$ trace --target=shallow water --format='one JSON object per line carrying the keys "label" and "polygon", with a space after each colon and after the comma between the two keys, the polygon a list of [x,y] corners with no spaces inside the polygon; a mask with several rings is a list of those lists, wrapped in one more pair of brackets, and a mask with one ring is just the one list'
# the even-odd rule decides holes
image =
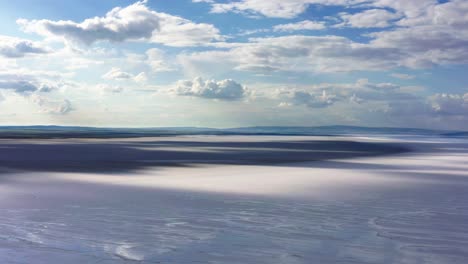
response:
{"label": "shallow water", "polygon": [[[79,177],[90,174],[38,173],[4,174],[0,186],[0,257],[3,263],[296,263],[466,263],[468,256],[468,167],[464,144],[456,142],[458,149],[454,152],[450,142],[444,145],[444,153],[432,146],[419,147],[420,152],[408,155],[319,162],[288,167],[256,166],[225,166],[159,169],[113,175],[94,174],[86,179]],[[201,177],[186,185],[171,180],[176,173],[186,174],[179,177]],[[226,177],[226,186],[220,186],[222,182],[214,179]],[[212,179],[216,184],[206,185]],[[113,177],[120,177],[116,184]],[[285,176],[291,182],[283,182]]]}

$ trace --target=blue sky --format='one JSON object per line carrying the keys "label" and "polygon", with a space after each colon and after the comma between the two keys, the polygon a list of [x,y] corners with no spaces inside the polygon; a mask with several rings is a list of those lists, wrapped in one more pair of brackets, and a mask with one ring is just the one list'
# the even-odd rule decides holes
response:
{"label": "blue sky", "polygon": [[198,126],[221,127],[272,125],[296,125],[310,126],[344,124],[348,125],[414,127],[468,130],[468,2],[460,0],[446,1],[424,0],[405,1],[401,0],[244,0],[116,1],[52,1],[0,0],[0,124],[9,125],[45,124],[138,127],[173,126]]}

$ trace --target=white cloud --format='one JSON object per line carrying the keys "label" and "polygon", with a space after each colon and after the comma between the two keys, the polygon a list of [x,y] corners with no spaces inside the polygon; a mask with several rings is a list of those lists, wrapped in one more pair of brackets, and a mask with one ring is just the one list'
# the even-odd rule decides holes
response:
{"label": "white cloud", "polygon": [[90,88],[91,93],[92,92],[97,91],[102,95],[109,94],[116,94],[120,93],[124,91],[124,89],[122,86],[118,85],[100,84]]}
{"label": "white cloud", "polygon": [[[370,38],[370,43],[359,43],[348,40],[332,44],[323,37],[320,42],[316,41],[309,44],[317,46],[316,50],[323,49],[327,45],[336,45],[336,48],[327,50],[323,55],[310,52],[313,56],[308,58],[315,61],[314,65],[325,65],[317,68],[327,71],[356,70],[365,70],[372,67],[376,70],[385,70],[395,67],[426,68],[438,65],[468,63],[468,19],[466,15],[468,11],[468,2],[464,0],[454,0],[446,2],[442,2],[435,0],[416,0],[412,1],[400,0],[276,0],[269,1],[250,0],[242,0],[225,3],[212,3],[212,11],[217,13],[230,12],[237,12],[251,14],[260,14],[270,17],[292,18],[302,13],[311,5],[335,5],[350,8],[358,7],[364,10],[358,13],[341,13],[342,22],[334,25],[336,27],[379,28],[394,26],[391,30],[380,31],[366,35]],[[272,61],[263,60],[255,65],[239,65],[236,69],[272,70],[277,69],[276,60]],[[277,49],[283,49],[286,44],[272,43],[270,47],[266,44],[265,51],[258,52],[262,55],[275,45]],[[252,58],[256,59],[262,56],[248,53],[244,60]],[[332,65],[332,59],[336,60],[336,65]],[[297,61],[293,59],[293,65],[297,65]],[[305,48],[313,51],[315,48]],[[297,54],[301,51],[298,46]]]}
{"label": "white cloud", "polygon": [[134,77],[132,74],[125,72],[124,73],[121,69],[114,67],[108,72],[102,76],[102,78],[110,80],[128,80],[133,78]]}
{"label": "white cloud", "polygon": [[[40,113],[53,114],[66,114],[73,110],[70,100],[64,99],[60,99],[62,93],[69,87],[73,86],[73,84],[67,81],[62,80],[60,72],[39,71],[35,71],[23,68],[15,68],[0,72],[0,92],[5,99],[7,104],[17,101],[24,103],[26,103],[25,108],[20,110],[21,111],[30,113],[30,111],[34,111],[34,108],[38,108]],[[14,104],[10,108],[15,111],[16,111]]]}
{"label": "white cloud", "polygon": [[237,100],[243,98],[246,94],[246,88],[240,84],[231,79],[227,79],[219,81],[209,80],[204,80],[199,77],[192,80],[183,80],[177,82],[176,94],[183,96],[191,96],[211,99],[228,100]]}
{"label": "white cloud", "polygon": [[410,102],[421,101],[421,97],[416,95],[413,90],[391,83],[375,83],[371,82],[366,79],[360,79],[353,83],[324,83],[313,85],[308,85],[301,87],[285,87],[277,89],[268,89],[271,91],[263,96],[275,100],[280,100],[280,107],[293,106],[306,106],[310,108],[324,108],[333,106],[338,103],[352,107],[359,105],[366,105],[371,109],[373,104],[382,105],[386,105],[390,102]]}
{"label": "white cloud", "polygon": [[342,27],[347,26],[345,27],[362,28],[382,28],[391,26],[395,20],[401,18],[401,15],[396,13],[390,12],[386,10],[382,9],[369,9],[356,14],[342,13],[341,12],[340,17],[343,22],[334,26],[338,27]]}
{"label": "white cloud", "polygon": [[292,100],[294,104],[299,105],[304,105],[311,108],[319,108],[326,107],[332,105],[338,100],[336,95],[333,95],[326,92],[328,91],[323,90],[321,94],[317,94],[309,92],[303,91],[294,91],[293,93]]}
{"label": "white cloud", "polygon": [[278,105],[278,107],[283,108],[288,108],[292,106],[292,104],[287,102],[280,102]]}
{"label": "white cloud", "polygon": [[415,18],[420,16],[426,12],[426,10],[438,4],[439,0],[410,0],[412,1],[404,0],[374,0],[372,1],[368,1],[367,5],[372,7],[381,8],[392,9],[396,11],[397,13],[402,15],[407,18]]}
{"label": "white cloud", "polygon": [[293,18],[302,13],[305,12],[308,7],[313,4],[326,5],[352,5],[360,3],[367,2],[366,0],[271,0],[267,1],[263,0],[242,0],[238,1],[233,1],[226,3],[213,3],[211,12],[216,13],[237,12],[251,14],[260,14],[267,17],[289,18]]}
{"label": "white cloud", "polygon": [[[424,9],[435,5],[439,2],[436,0],[414,0],[410,1],[406,0],[271,0],[267,1],[261,0],[238,0],[225,3],[211,3],[212,7],[211,13],[220,13],[233,12],[247,14],[259,14],[268,17],[289,18],[293,18],[305,12],[309,6],[313,5],[324,6],[341,6],[347,8],[351,7],[384,8],[392,9],[401,14],[407,17],[416,17],[422,13]],[[454,0],[460,2],[465,0]]]}
{"label": "white cloud", "polygon": [[255,34],[260,33],[264,33],[272,31],[270,29],[262,28],[264,29],[260,29],[244,30],[240,30],[240,32],[236,35],[239,36],[246,36]]}
{"label": "white cloud", "polygon": [[67,84],[62,81],[56,79],[55,73],[47,72],[24,71],[23,69],[17,70],[13,70],[0,72],[0,90],[7,90],[12,91],[18,94],[25,95],[29,95],[34,92],[50,92],[58,89]]}
{"label": "white cloud", "polygon": [[131,80],[137,82],[145,82],[147,81],[147,77],[145,73],[143,72],[140,73],[136,75],[122,71],[120,68],[114,67],[113,68],[102,76],[103,79],[121,81],[126,81]]}
{"label": "white cloud", "polygon": [[183,18],[162,13],[159,13],[161,24],[160,30],[153,34],[150,42],[165,44],[163,45],[179,47],[192,46],[204,45],[214,41],[219,41],[224,40],[224,38],[216,27],[210,24],[202,23],[194,23],[189,20]]}
{"label": "white cloud", "polygon": [[305,20],[298,22],[294,23],[282,24],[274,26],[273,29],[275,31],[285,31],[292,32],[290,31],[309,30],[320,30],[325,29],[325,23],[323,22],[317,21]]}
{"label": "white cloud", "polygon": [[140,83],[146,83],[148,80],[148,78],[145,72],[142,72],[140,73],[133,78],[135,82]]}
{"label": "white cloud", "polygon": [[264,95],[255,103],[269,101],[269,105],[275,105],[284,111],[299,113],[297,107],[303,106],[311,110],[296,115],[303,117],[315,113],[331,119],[338,118],[333,114],[342,115],[348,118],[355,118],[380,125],[391,124],[399,126],[426,126],[431,127],[449,125],[453,127],[463,127],[468,114],[468,93],[462,94],[437,94],[427,97],[419,93],[421,89],[414,89],[410,86],[401,86],[391,83],[375,83],[365,79],[360,79],[353,83],[322,83],[314,85],[304,85],[296,86],[285,85],[281,88],[263,87]]}
{"label": "white cloud", "polygon": [[33,42],[28,40],[11,37],[5,36],[0,36],[0,55],[9,58],[18,58],[23,57],[27,55],[34,54],[44,54],[50,52],[49,49],[36,42]]}
{"label": "white cloud", "polygon": [[[402,61],[402,65],[415,68],[428,67],[435,65],[466,63],[468,62],[468,20],[466,16],[468,12],[468,2],[458,0],[454,0],[446,3],[436,4],[431,1],[426,1],[426,5],[416,11],[409,12],[416,7],[407,8],[409,14],[403,19],[397,22],[400,27],[390,31],[385,31],[369,34],[373,38],[371,45],[380,47],[397,48],[405,52],[407,55],[406,59]],[[405,5],[401,4],[400,9]]]}
{"label": "white cloud", "polygon": [[17,22],[26,32],[35,32],[42,35],[49,36],[61,36],[68,40],[84,43],[89,45],[97,41],[105,40],[109,41],[118,42],[129,40],[148,39],[152,36],[153,32],[160,27],[158,14],[149,10],[141,1],[124,8],[117,7],[108,12],[104,17],[96,17],[87,19],[80,23],[69,21],[34,20],[19,19]]}
{"label": "white cloud", "polygon": [[179,60],[184,69],[190,72],[222,71],[227,72],[234,70],[258,73],[268,73],[278,71],[311,72],[339,72],[363,70],[380,71],[399,66],[401,60],[406,58],[404,52],[397,48],[377,47],[372,45],[356,43],[346,38],[337,36],[306,36],[297,35],[289,36],[262,38],[253,38],[247,43],[239,43],[226,50],[196,52],[189,54],[179,54]]}
{"label": "white cloud", "polygon": [[126,7],[117,7],[108,12],[104,17],[97,17],[86,19],[79,23],[73,21],[32,20],[20,19],[16,21],[22,28],[25,32],[34,32],[44,36],[55,38],[59,37],[67,41],[74,43],[81,43],[89,45],[99,41],[105,41],[116,42],[145,40],[170,46],[192,46],[205,44],[215,40],[220,40],[224,39],[219,35],[219,30],[212,25],[201,23],[195,23],[183,18],[153,11],[149,9],[144,1],[140,1]]}
{"label": "white cloud", "polygon": [[372,83],[367,80],[369,79],[360,79],[356,82],[356,86],[362,88],[367,88],[375,90],[387,91],[396,90],[400,88],[400,86],[392,83]]}
{"label": "white cloud", "polygon": [[[425,1],[391,1],[379,0],[362,3],[361,7],[368,7],[389,8],[395,10],[371,9],[347,17],[346,25],[356,27],[383,27],[394,23],[395,27],[389,30],[375,32],[365,35],[371,39],[367,42],[354,41],[345,37],[335,36],[307,36],[301,35],[276,37],[252,38],[246,43],[230,43],[223,46],[217,45],[221,50],[198,52],[180,55],[179,59],[186,72],[203,74],[197,71],[208,71],[210,68],[217,72],[226,72],[234,70],[257,73],[268,73],[280,71],[307,72],[319,73],[324,72],[368,71],[384,71],[401,67],[417,69],[428,68],[439,65],[463,64],[468,62],[468,5],[466,1],[455,0],[447,3],[437,3],[431,0]],[[256,1],[240,1],[232,4],[248,3],[252,4]],[[404,17],[397,21],[392,21],[400,16]],[[328,4],[340,2],[329,1]],[[270,5],[266,0],[261,2]]]}
{"label": "white cloud", "polygon": [[[38,100],[46,113],[65,113],[71,109],[70,102],[52,97],[61,94],[73,100],[73,105],[91,105],[95,99],[108,108],[118,105],[138,105],[140,113],[159,105],[182,112],[202,107],[205,100],[177,97],[172,104],[168,99],[171,92],[181,96],[218,99],[213,105],[231,107],[242,104],[263,111],[262,117],[269,117],[271,109],[283,112],[275,106],[280,106],[291,115],[291,119],[304,120],[313,112],[327,120],[332,112],[348,115],[348,110],[364,118],[372,112],[378,119],[383,116],[396,119],[418,115],[421,120],[459,118],[467,115],[467,94],[442,94],[443,88],[438,88],[439,93],[427,98],[428,91],[421,93],[421,87],[402,86],[391,83],[374,82],[364,79],[348,84],[323,84],[304,86],[298,84],[314,79],[313,74],[324,73],[323,78],[341,77],[330,73],[356,71],[380,71],[384,74],[371,75],[375,78],[392,77],[404,80],[414,79],[404,68],[421,68],[439,65],[468,63],[468,5],[466,1],[454,0],[447,2],[428,0],[375,0],[357,1],[335,0],[274,0],[270,1],[250,0],[220,1],[193,0],[213,5],[213,12],[238,12],[250,15],[288,18],[299,17],[291,21],[285,20],[270,28],[250,28],[249,32],[232,25],[230,32],[241,32],[227,42],[221,42],[223,38],[214,26],[154,11],[142,2],[113,10],[99,17],[76,21],[18,20],[25,29],[47,37],[44,42],[29,41],[0,36],[0,64],[7,62],[0,71],[0,92],[7,98],[2,103],[3,108],[13,108],[15,97],[27,101],[38,94],[45,98]],[[344,8],[329,9],[348,12],[335,14],[343,20],[320,22],[301,14],[310,6],[315,5],[340,5]],[[254,80],[283,81],[289,84],[280,96],[274,97],[265,89],[259,89]],[[14,64],[34,68],[61,69],[57,76],[30,71],[5,73],[4,69],[11,69]],[[176,86],[166,84],[183,74],[189,79],[195,76],[209,76],[222,79],[226,76],[240,76],[242,83],[231,80],[203,80],[199,78],[178,82]],[[45,56],[28,56],[22,59],[12,59],[31,54],[49,52],[44,44],[58,39],[69,44]],[[74,78],[91,82],[81,85],[82,89],[63,89],[64,83],[61,78]],[[148,44],[101,45],[97,42],[118,42],[122,41],[140,41],[153,43],[147,51]],[[319,37],[299,30],[320,30],[334,25],[344,27],[320,32]],[[205,45],[199,48],[168,49],[160,44],[174,46],[186,46]],[[255,33],[267,37],[247,39],[236,37]],[[161,91],[158,98],[146,98],[151,91]],[[245,89],[244,82],[255,89],[255,99],[250,89]],[[83,107],[77,110],[91,113],[95,110]],[[361,32],[375,32],[361,36],[355,35]],[[109,80],[100,85],[99,77]],[[341,36],[324,35],[339,32]],[[74,43],[88,44],[93,46],[79,46]],[[180,110],[180,102],[184,102],[184,110]],[[159,73],[173,71],[170,75]],[[428,81],[420,77],[420,82]],[[129,93],[120,94],[125,89]],[[283,33],[292,32],[297,35]]]}
{"label": "white cloud", "polygon": [[166,56],[164,51],[160,49],[154,48],[152,48],[146,51],[146,63],[149,65],[153,72],[164,72],[173,71],[174,67],[170,64],[169,60]]}
{"label": "white cloud", "polygon": [[349,99],[350,102],[358,104],[361,104],[366,101],[364,99],[359,97],[355,94],[353,94]]}
{"label": "white cloud", "polygon": [[389,75],[392,76],[392,77],[404,80],[410,80],[415,78],[415,76],[407,74],[401,73],[394,73]]}
{"label": "white cloud", "polygon": [[31,96],[32,103],[33,101],[36,105],[40,107],[40,112],[50,114],[63,115],[67,114],[73,110],[74,110],[70,101],[66,99],[62,100],[52,100],[42,96],[37,95],[32,97]]}
{"label": "white cloud", "polygon": [[433,110],[438,114],[447,115],[464,115],[464,116],[468,114],[468,93],[463,94],[436,94],[430,97],[429,101]]}

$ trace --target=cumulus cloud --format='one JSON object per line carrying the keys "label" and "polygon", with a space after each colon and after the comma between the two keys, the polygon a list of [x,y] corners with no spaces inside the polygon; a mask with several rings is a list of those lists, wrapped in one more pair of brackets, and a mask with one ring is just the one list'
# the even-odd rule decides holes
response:
{"label": "cumulus cloud", "polygon": [[50,114],[63,115],[67,114],[73,110],[73,109],[72,105],[70,101],[66,99],[62,100],[52,100],[42,96],[34,96],[30,98],[36,105],[40,107],[40,112]]}
{"label": "cumulus cloud", "polygon": [[246,94],[246,88],[240,84],[233,80],[227,79],[219,81],[211,80],[204,80],[199,77],[192,80],[186,80],[178,81],[176,90],[176,94],[183,96],[191,96],[211,99],[228,100],[237,100],[243,98]]}
{"label": "cumulus cloud", "polygon": [[304,105],[308,107],[315,108],[321,108],[329,106],[334,104],[338,99],[336,95],[334,95],[328,94],[324,89],[321,94],[316,94],[309,92],[301,91],[297,91],[293,92],[292,100],[294,104],[299,105]]}
{"label": "cumulus cloud", "polygon": [[274,26],[273,29],[275,31],[287,31],[287,32],[303,30],[320,30],[325,29],[325,23],[320,21],[303,20],[303,21],[298,22],[294,23],[282,24]]}
{"label": "cumulus cloud", "polygon": [[[25,102],[30,105],[37,106],[41,113],[54,114],[65,114],[71,111],[72,109],[70,101],[58,98],[70,87],[74,86],[74,83],[61,79],[62,74],[58,72],[29,70],[24,68],[14,68],[3,71],[0,71],[0,92],[5,99],[7,104],[14,102],[18,100]],[[58,97],[55,99],[50,99],[54,97]]]}
{"label": "cumulus cloud", "polygon": [[356,14],[342,13],[341,12],[340,17],[343,22],[334,26],[338,27],[342,27],[365,28],[382,28],[391,26],[393,21],[397,20],[397,19],[401,18],[401,14],[390,12],[386,10],[382,9],[369,9]]}
{"label": "cumulus cloud", "polygon": [[146,1],[140,1],[126,7],[117,7],[108,12],[104,17],[97,17],[86,19],[82,22],[66,21],[62,20],[56,21],[43,19],[39,20],[18,19],[17,22],[25,32],[34,32],[41,35],[49,37],[62,38],[69,42],[78,43],[89,45],[99,41],[105,41],[116,42],[144,40],[156,43],[161,43],[170,46],[191,46],[205,44],[214,40],[221,40],[222,38],[219,34],[219,30],[212,25],[201,23],[193,23],[192,21],[179,17],[157,12],[149,9],[146,5]]}
{"label": "cumulus cloud", "polygon": [[113,68],[102,76],[103,79],[121,81],[126,81],[131,80],[137,82],[145,82],[147,81],[147,77],[145,73],[143,72],[140,73],[136,75],[122,71],[120,68],[114,67]]}
{"label": "cumulus cloud", "polygon": [[152,36],[153,32],[159,28],[159,16],[155,13],[151,11],[145,6],[143,2],[138,2],[125,8],[118,7],[113,9],[103,17],[96,17],[87,19],[80,23],[69,21],[34,20],[19,19],[17,23],[22,26],[25,31],[30,32],[35,32],[42,35],[49,36],[60,36],[70,40],[87,44],[91,44],[97,41],[104,40],[118,42],[127,40],[148,39]]}
{"label": "cumulus cloud", "polygon": [[338,103],[345,105],[367,105],[369,106],[375,104],[387,107],[389,102],[402,102],[409,103],[417,101],[421,101],[421,97],[416,95],[410,87],[404,87],[391,83],[375,83],[371,82],[366,79],[360,79],[353,83],[324,83],[313,85],[308,85],[305,87],[287,87],[274,90],[271,95],[266,96],[275,100],[279,100],[282,107],[291,106],[306,106],[310,108],[324,108],[333,106]]}
{"label": "cumulus cloud", "polygon": [[468,93],[464,94],[436,94],[430,97],[429,98],[429,102],[434,112],[438,114],[447,115],[468,115]]}
{"label": "cumulus cloud", "polygon": [[33,42],[28,40],[16,38],[5,36],[0,36],[0,56],[11,58],[18,58],[23,57],[30,54],[41,54],[48,53],[49,49],[36,42]]}
{"label": "cumulus cloud", "polygon": [[290,88],[277,90],[275,97],[280,100],[279,107],[304,106],[311,108],[325,108],[331,106],[340,101],[343,101],[347,96],[343,94],[340,94],[331,87],[325,87],[321,90],[317,87],[309,87],[309,89],[292,89]]}
{"label": "cumulus cloud", "polygon": [[112,80],[128,80],[133,78],[134,77],[132,74],[125,72],[123,72],[120,68],[116,68],[114,67],[108,72],[102,76],[102,78]]}
{"label": "cumulus cloud", "polygon": [[47,73],[36,73],[32,72],[28,74],[20,71],[17,72],[13,71],[8,72],[0,72],[0,90],[7,90],[12,91],[18,94],[28,95],[34,92],[50,92],[58,89],[65,84],[59,81],[43,78],[45,77],[40,75],[47,75]]}
{"label": "cumulus cloud", "polygon": [[284,88],[276,90],[272,99],[280,100],[279,107],[305,106],[312,109],[316,112],[326,108],[331,108],[339,113],[346,111],[359,118],[370,118],[369,122],[375,122],[379,118],[400,126],[426,126],[431,127],[448,125],[459,128],[464,127],[468,114],[468,93],[460,94],[449,94],[439,93],[426,97],[417,93],[410,87],[400,86],[390,83],[373,83],[364,78],[353,83],[335,84],[325,83],[299,88]]}

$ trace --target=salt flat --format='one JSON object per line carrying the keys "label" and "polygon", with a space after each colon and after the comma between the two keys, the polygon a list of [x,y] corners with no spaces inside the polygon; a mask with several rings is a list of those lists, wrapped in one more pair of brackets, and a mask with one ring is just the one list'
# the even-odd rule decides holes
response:
{"label": "salt flat", "polygon": [[102,140],[77,139],[45,140],[4,140],[0,143],[0,263],[467,263],[468,256],[468,140],[431,137],[277,137],[255,136],[197,136]]}

